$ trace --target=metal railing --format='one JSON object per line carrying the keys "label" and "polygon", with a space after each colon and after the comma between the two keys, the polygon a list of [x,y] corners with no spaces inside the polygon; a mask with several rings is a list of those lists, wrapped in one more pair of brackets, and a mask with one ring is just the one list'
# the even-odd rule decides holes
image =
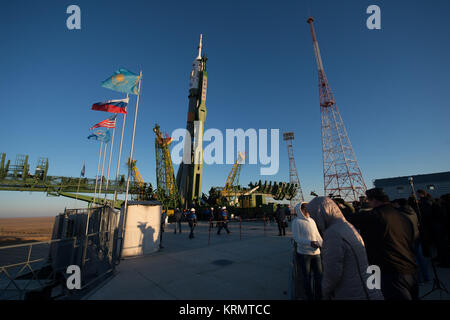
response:
{"label": "metal railing", "polygon": [[[0,300],[18,300],[39,298],[44,299],[67,298],[78,296],[89,289],[92,285],[113,273],[117,260],[116,250],[117,236],[117,214],[109,207],[74,210],[67,210],[56,219],[54,233],[59,239],[0,247]],[[81,273],[81,290],[68,290],[66,284],[67,278],[71,275],[66,273],[67,267],[71,265],[76,265],[80,267]]]}
{"label": "metal railing", "polygon": [[0,300],[5,300],[10,299],[19,300],[26,299],[28,293],[46,288],[55,284],[58,272],[65,271],[60,268],[52,268],[49,259],[49,254],[51,246],[58,243],[76,243],[76,238],[72,239],[62,239],[37,242],[0,247]]}

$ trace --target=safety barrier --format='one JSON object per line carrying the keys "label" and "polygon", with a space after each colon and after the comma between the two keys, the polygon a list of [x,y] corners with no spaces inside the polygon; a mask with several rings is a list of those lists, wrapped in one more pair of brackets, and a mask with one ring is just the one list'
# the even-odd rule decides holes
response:
{"label": "safety barrier", "polygon": [[[264,215],[260,218],[246,219],[242,219],[242,217],[237,217],[225,220],[213,219],[205,220],[201,220],[202,222],[206,222],[209,224],[208,229],[208,245],[212,244],[211,243],[211,233],[214,228],[218,228],[222,224],[238,224],[239,232],[239,240],[242,240],[244,235],[243,228],[243,223],[252,222],[261,223],[263,230],[263,235],[266,236],[267,234],[267,227],[272,224],[276,226],[277,224],[276,220],[270,218]],[[172,220],[171,224],[176,225],[177,223],[176,221]],[[182,218],[182,222],[189,221]],[[259,226],[257,224],[252,226]]]}
{"label": "safety barrier", "polygon": [[[113,273],[117,260],[116,252],[117,232],[117,214],[108,206],[88,209],[66,210],[64,214],[57,216],[53,234],[58,238],[47,241],[37,242],[0,247],[0,300],[47,299],[68,298],[81,295],[93,285]],[[67,268],[72,265],[80,266],[81,276],[81,290],[68,290],[66,284],[67,279],[71,274],[67,274]]]}

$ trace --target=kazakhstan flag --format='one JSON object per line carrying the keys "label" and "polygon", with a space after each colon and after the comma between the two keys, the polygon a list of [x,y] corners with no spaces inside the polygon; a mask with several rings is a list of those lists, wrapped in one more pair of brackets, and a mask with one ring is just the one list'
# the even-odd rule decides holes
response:
{"label": "kazakhstan flag", "polygon": [[102,82],[102,86],[106,88],[120,92],[137,95],[139,94],[138,85],[141,76],[131,72],[125,69],[119,69],[109,78]]}

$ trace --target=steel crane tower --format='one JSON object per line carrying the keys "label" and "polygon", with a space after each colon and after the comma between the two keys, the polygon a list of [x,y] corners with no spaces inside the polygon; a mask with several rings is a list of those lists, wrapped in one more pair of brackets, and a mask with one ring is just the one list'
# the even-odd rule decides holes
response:
{"label": "steel crane tower", "polygon": [[169,147],[172,142],[172,138],[167,135],[164,138],[157,123],[153,130],[155,134],[156,175],[157,181],[157,195],[158,199],[166,210],[168,209],[173,210],[181,206],[181,199],[175,179],[172,162],[170,154]]}
{"label": "steel crane tower", "polygon": [[341,116],[339,112],[332,92],[325,74],[318,44],[313,24],[314,19],[310,16],[307,21],[310,26],[318,71],[320,102],[322,130],[323,163],[324,185],[324,192],[325,196],[339,196],[345,200],[350,201],[359,200],[359,197],[365,195],[366,187],[361,171],[348,136]]}
{"label": "steel crane tower", "polygon": [[290,199],[290,210],[294,210],[296,205],[304,201],[303,195],[298,174],[295,163],[293,146],[294,134],[293,132],[287,132],[283,134],[283,138],[285,142],[286,140],[287,145],[289,161],[289,177],[290,183],[297,186],[297,191],[294,197]]}
{"label": "steel crane tower", "polygon": [[245,160],[245,156],[240,152],[238,154],[238,158],[233,166],[233,167],[228,177],[223,191],[228,191],[239,185],[239,181],[240,173],[242,165]]}
{"label": "steel crane tower", "polygon": [[128,159],[128,160],[127,164],[131,174],[132,182],[133,180],[135,184],[137,184],[138,189],[138,193],[135,200],[142,201],[144,200],[144,197],[146,189],[146,185],[138,169],[136,164],[137,160]]}

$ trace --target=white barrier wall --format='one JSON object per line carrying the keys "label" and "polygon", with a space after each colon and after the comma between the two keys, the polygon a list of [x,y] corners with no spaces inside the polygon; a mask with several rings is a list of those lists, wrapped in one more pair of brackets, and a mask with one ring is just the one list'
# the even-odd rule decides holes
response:
{"label": "white barrier wall", "polygon": [[140,256],[152,253],[159,250],[160,240],[161,212],[161,205],[149,202],[132,202],[128,204],[128,211],[125,223],[125,230],[122,251],[122,257]]}

